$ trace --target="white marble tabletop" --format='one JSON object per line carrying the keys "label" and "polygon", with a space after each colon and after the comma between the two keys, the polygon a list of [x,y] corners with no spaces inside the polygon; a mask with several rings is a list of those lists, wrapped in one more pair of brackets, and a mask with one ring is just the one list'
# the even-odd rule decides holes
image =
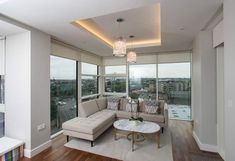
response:
{"label": "white marble tabletop", "polygon": [[130,121],[127,119],[123,119],[115,121],[113,125],[116,129],[126,131],[136,132],[149,134],[151,133],[155,133],[159,131],[160,130],[160,126],[157,123],[145,121],[141,122],[138,122],[136,125],[135,121]]}

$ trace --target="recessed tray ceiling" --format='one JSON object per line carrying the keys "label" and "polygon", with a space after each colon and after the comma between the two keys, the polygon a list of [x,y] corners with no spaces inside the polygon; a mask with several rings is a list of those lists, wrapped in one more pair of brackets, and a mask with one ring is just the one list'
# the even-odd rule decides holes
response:
{"label": "recessed tray ceiling", "polygon": [[[73,21],[71,24],[87,32],[111,48],[113,46],[113,42],[120,36],[126,39],[128,48],[135,48],[142,47],[157,46],[161,45],[161,33],[160,4],[155,4],[155,5],[134,9],[102,16],[86,19]],[[121,22],[119,25],[117,21],[115,21],[119,18],[123,18],[125,22]],[[133,35],[136,37],[130,40],[129,35]]]}

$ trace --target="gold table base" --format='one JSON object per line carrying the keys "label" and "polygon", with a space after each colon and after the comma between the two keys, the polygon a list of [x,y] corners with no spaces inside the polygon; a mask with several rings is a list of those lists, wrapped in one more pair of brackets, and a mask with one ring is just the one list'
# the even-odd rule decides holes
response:
{"label": "gold table base", "polygon": [[[126,135],[124,135],[120,133],[116,132],[119,130],[115,129],[114,134],[114,139],[117,140],[117,134],[120,134],[124,136],[130,141],[132,142],[132,151],[134,151],[134,144],[138,142],[142,142],[145,141],[145,136],[143,134],[135,132],[132,132]],[[160,132],[159,130],[156,134],[157,147],[160,148]]]}

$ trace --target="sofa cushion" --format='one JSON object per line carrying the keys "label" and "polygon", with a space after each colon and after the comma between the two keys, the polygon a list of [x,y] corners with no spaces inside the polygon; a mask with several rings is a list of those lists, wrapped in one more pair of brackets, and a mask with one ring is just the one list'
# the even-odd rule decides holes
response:
{"label": "sofa cushion", "polygon": [[143,118],[145,121],[149,121],[163,123],[165,120],[163,115],[159,114],[152,114],[140,113],[140,115],[139,116]]}
{"label": "sofa cushion", "polygon": [[129,119],[131,116],[131,112],[122,111],[118,110],[120,111],[116,111],[116,117],[119,118],[125,118]]}
{"label": "sofa cushion", "polygon": [[145,105],[145,113],[152,114],[157,114],[158,106],[150,105]]}
{"label": "sofa cushion", "polygon": [[108,108],[107,107],[107,98],[105,97],[97,99],[96,100],[97,105],[100,111],[101,110]]}
{"label": "sofa cushion", "polygon": [[138,107],[137,103],[131,104],[132,103],[127,103],[126,106],[125,111],[128,112],[137,112],[138,109],[136,108]]}
{"label": "sofa cushion", "polygon": [[114,121],[115,119],[115,112],[110,110],[101,110],[103,111],[99,111],[92,115],[91,115],[87,118],[82,118],[78,117],[65,122],[66,123],[63,123],[62,127],[64,130],[68,130],[77,132],[89,134],[93,135],[94,134],[104,127],[107,124]]}
{"label": "sofa cushion", "polygon": [[126,104],[128,103],[128,99],[124,98],[123,97],[120,101],[120,106],[119,110],[125,111],[126,109]]}
{"label": "sofa cushion", "polygon": [[81,117],[87,117],[99,111],[99,109],[95,100],[91,100],[91,101],[84,102],[79,104],[78,109],[78,116]]}
{"label": "sofa cushion", "polygon": [[[164,108],[164,100],[160,100],[156,101],[158,106],[157,113],[158,114],[163,114]],[[145,107],[146,101],[140,101],[139,104],[139,112],[145,112]]]}
{"label": "sofa cushion", "polygon": [[107,98],[107,109],[112,110],[118,110],[120,105],[120,98],[114,97],[111,97]]}
{"label": "sofa cushion", "polygon": [[156,114],[158,110],[159,107],[157,106],[159,105],[158,101],[154,100],[147,100],[145,101],[144,102],[144,112],[150,114]]}

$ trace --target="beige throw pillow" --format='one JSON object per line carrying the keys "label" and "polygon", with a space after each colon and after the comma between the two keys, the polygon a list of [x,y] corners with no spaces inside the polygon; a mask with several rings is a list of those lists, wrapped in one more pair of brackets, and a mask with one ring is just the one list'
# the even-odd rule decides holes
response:
{"label": "beige throw pillow", "polygon": [[156,114],[157,112],[158,106],[151,106],[145,105],[145,112],[149,114]]}
{"label": "beige throw pillow", "polygon": [[107,99],[107,109],[114,110],[118,110],[119,109],[120,99],[120,98],[111,97]]}
{"label": "beige throw pillow", "polygon": [[144,104],[144,112],[150,114],[157,114],[158,112],[158,102],[154,100],[148,100],[150,101],[145,101]]}
{"label": "beige throw pillow", "polygon": [[129,103],[126,104],[126,110],[125,108],[126,112],[137,112],[137,104],[132,104],[132,105]]}
{"label": "beige throw pillow", "polygon": [[117,102],[108,102],[108,104],[107,109],[114,110],[118,110],[119,103]]}

